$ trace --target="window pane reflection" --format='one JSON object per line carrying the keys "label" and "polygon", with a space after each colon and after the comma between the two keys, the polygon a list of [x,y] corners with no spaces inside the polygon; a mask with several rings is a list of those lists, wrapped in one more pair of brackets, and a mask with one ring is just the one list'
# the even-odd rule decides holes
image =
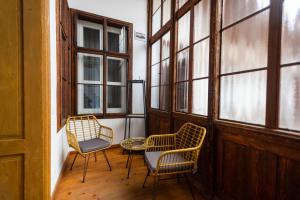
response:
{"label": "window pane reflection", "polygon": [[300,47],[299,49],[300,43],[300,1],[290,0],[285,0],[283,6],[283,11],[282,32],[282,39],[281,46],[282,44],[281,55],[281,63],[284,64],[295,62],[299,62],[300,60]]}
{"label": "window pane reflection", "polygon": [[177,49],[180,50],[188,46],[189,46],[190,34],[190,11],[189,11],[182,17],[178,20],[178,40]]}
{"label": "window pane reflection", "polygon": [[281,69],[280,93],[280,120],[279,124],[280,128],[285,128],[293,130],[300,130],[300,75],[300,65],[295,65],[297,66],[287,67]]}
{"label": "window pane reflection", "polygon": [[268,39],[269,12],[268,10],[267,10],[253,17],[230,28],[225,30],[222,35],[222,50],[221,54],[222,58],[221,63],[221,73],[227,73],[246,70],[267,67]]}
{"label": "window pane reflection", "polygon": [[156,41],[152,46],[152,56],[151,63],[152,65],[156,64],[160,62],[160,40]]}
{"label": "window pane reflection", "polygon": [[223,27],[224,27],[235,22],[260,10],[270,5],[270,0],[223,0]]}
{"label": "window pane reflection", "polygon": [[188,79],[189,59],[189,49],[185,49],[187,50],[181,51],[181,52],[177,54],[177,81],[183,81]]}
{"label": "window pane reflection", "polygon": [[194,42],[199,41],[199,40],[204,38],[209,35],[210,25],[210,1],[208,0],[201,0],[194,8],[194,24],[195,22],[194,31]]}
{"label": "window pane reflection", "polygon": [[198,43],[194,46],[194,55],[193,72],[193,78],[196,78],[207,77],[209,72],[209,38],[207,39],[202,41]]}
{"label": "window pane reflection", "polygon": [[161,6],[154,14],[152,17],[152,35],[154,35],[161,27]]}
{"label": "window pane reflection", "polygon": [[163,25],[167,23],[170,19],[171,15],[171,0],[164,0],[163,5]]}
{"label": "window pane reflection", "polygon": [[160,107],[161,105],[161,110],[168,110],[169,102],[169,86],[167,85],[163,86],[161,86],[160,89],[161,89],[160,100],[161,104]]}
{"label": "window pane reflection", "polygon": [[266,86],[267,74],[265,70],[254,72],[221,77],[220,118],[225,119],[263,125],[265,124],[266,96]]}
{"label": "window pane reflection", "polygon": [[194,114],[207,115],[208,101],[208,79],[203,79],[201,80],[197,80],[193,81],[193,88],[192,111]]}
{"label": "window pane reflection", "polygon": [[176,111],[185,112],[189,111],[188,110],[188,82],[181,82],[176,84]]}
{"label": "window pane reflection", "polygon": [[158,64],[151,67],[151,86],[158,86],[159,84],[159,80],[160,68],[160,64]]}
{"label": "window pane reflection", "polygon": [[158,109],[159,107],[159,87],[151,87],[151,108],[153,108]]}

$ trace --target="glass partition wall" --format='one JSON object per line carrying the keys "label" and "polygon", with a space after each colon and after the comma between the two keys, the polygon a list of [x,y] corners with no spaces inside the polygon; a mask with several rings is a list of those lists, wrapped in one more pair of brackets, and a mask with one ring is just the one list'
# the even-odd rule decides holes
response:
{"label": "glass partition wall", "polygon": [[277,1],[263,0],[246,1],[222,0],[218,1],[202,0],[175,0],[171,1],[159,0],[149,0],[150,7],[149,24],[151,29],[149,39],[149,88],[150,95],[149,110],[170,111],[171,115],[181,114],[187,117],[196,117],[204,119],[211,119],[221,122],[236,123],[241,126],[253,125],[279,131],[283,129],[296,132],[300,132],[300,85],[300,52],[298,47],[300,31],[299,27],[300,4],[292,0]]}

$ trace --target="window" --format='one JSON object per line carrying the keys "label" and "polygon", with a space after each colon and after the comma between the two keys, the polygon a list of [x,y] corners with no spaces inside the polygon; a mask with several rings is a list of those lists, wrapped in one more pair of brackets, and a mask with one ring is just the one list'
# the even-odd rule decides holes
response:
{"label": "window", "polygon": [[169,77],[170,55],[170,32],[167,32],[162,38],[158,40],[152,45],[151,74],[151,108],[167,111],[169,110]]}
{"label": "window", "polygon": [[105,116],[112,114],[121,114],[126,112],[126,83],[129,75],[131,59],[132,59],[131,46],[129,35],[129,31],[131,34],[131,24],[103,17],[99,17],[78,11],[74,13],[79,18],[75,21],[77,33],[76,37],[77,45],[74,53],[77,57],[76,64],[76,101],[77,105],[76,108],[77,114],[92,114]]}
{"label": "window", "polygon": [[[220,118],[230,120],[263,125],[265,124],[266,110],[266,95],[267,73],[268,43],[269,9],[262,9],[269,5],[269,1],[242,1],[224,0],[223,13],[222,39],[221,52],[221,65],[220,80],[221,84],[220,103]],[[253,13],[257,13],[249,18],[243,19]]]}
{"label": "window", "polygon": [[281,51],[281,67],[280,71],[281,75],[280,80],[280,106],[279,127],[282,128],[300,131],[300,65],[300,52],[299,48],[300,42],[300,2],[291,0],[285,0],[283,4],[282,32]]}
{"label": "window", "polygon": [[175,81],[176,103],[175,111],[207,116],[208,98],[208,79],[209,73],[210,27],[210,0],[203,0],[192,6],[188,12],[178,19],[177,24],[177,33],[178,41],[177,39],[176,67],[177,65],[176,72],[177,76]]}
{"label": "window", "polygon": [[171,0],[152,0],[152,35],[156,34],[161,28],[163,26],[170,20],[171,16]]}

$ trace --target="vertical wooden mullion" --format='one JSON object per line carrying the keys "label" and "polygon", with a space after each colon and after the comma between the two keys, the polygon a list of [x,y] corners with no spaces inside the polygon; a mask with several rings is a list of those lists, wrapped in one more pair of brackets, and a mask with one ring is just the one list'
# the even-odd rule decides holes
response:
{"label": "vertical wooden mullion", "polygon": [[278,128],[279,108],[279,90],[280,84],[279,86],[280,76],[280,62],[281,36],[282,8],[283,0],[274,0],[270,2],[269,30],[268,53],[268,58],[267,81],[266,105],[266,127],[272,129]]}
{"label": "vertical wooden mullion", "polygon": [[[102,97],[103,95],[103,116],[105,117],[107,113],[106,107],[107,103],[106,100],[107,102],[107,70],[108,64],[107,59],[107,55],[108,54],[104,53],[103,58],[103,92]],[[108,43],[107,26],[107,20],[108,19],[104,18],[103,23],[103,49],[105,53],[108,48]]]}
{"label": "vertical wooden mullion", "polygon": [[190,10],[190,39],[189,56],[189,67],[188,65],[189,70],[188,87],[188,113],[191,113],[192,111],[192,101],[193,89],[192,85],[193,69],[193,58],[194,60],[193,51],[194,47],[193,43],[194,37],[194,6],[192,6]]}
{"label": "vertical wooden mullion", "polygon": [[[175,14],[175,6],[176,0],[173,0],[172,11],[172,16],[173,32],[171,32],[171,33],[173,40],[172,44],[172,48],[173,62],[171,67],[172,69],[172,98],[171,105],[172,103],[172,108],[171,113],[176,112],[176,106],[177,102],[176,97],[176,85],[177,67],[177,55],[178,37],[178,23]],[[173,124],[174,123],[172,119],[172,127],[174,127]],[[172,117],[173,119],[173,116]]]}
{"label": "vertical wooden mullion", "polygon": [[215,145],[216,137],[214,126],[214,122],[218,117],[219,93],[219,79],[220,57],[221,37],[220,30],[221,32],[222,9],[222,0],[212,0],[210,7],[211,12],[210,13],[210,39],[209,46],[210,44],[209,53],[209,74],[208,97],[208,134],[208,144],[209,154],[211,159],[210,162],[211,164],[209,170],[212,178],[209,183],[209,189],[211,194],[215,194],[217,190],[217,164],[216,160],[217,156],[217,145]]}

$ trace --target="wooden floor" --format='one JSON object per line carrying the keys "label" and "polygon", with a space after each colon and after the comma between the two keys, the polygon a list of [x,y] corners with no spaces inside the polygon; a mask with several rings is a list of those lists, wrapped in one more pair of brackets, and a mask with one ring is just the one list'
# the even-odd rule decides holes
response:
{"label": "wooden floor", "polygon": [[[144,164],[142,155],[137,155],[133,158],[131,175],[129,179],[126,178],[127,174],[127,169],[125,168],[127,157],[127,155],[122,155],[122,150],[118,148],[114,148],[107,152],[108,157],[112,166],[112,170],[110,173],[108,166],[102,153],[101,152],[97,154],[97,162],[91,157],[86,178],[86,182],[82,184],[83,161],[85,160],[81,157],[79,155],[75,163],[72,171],[69,170],[74,154],[69,156],[67,159],[67,166],[57,187],[54,195],[54,199],[59,200],[64,200],[68,199],[77,200],[124,200],[150,200],[152,196],[153,177],[149,177],[146,184],[146,186],[143,190],[142,186],[147,170]],[[193,200],[185,179],[181,179],[179,184],[175,178],[174,180],[160,181],[157,195],[157,199],[174,200]],[[195,189],[193,190],[197,200],[202,200],[200,195]]]}

